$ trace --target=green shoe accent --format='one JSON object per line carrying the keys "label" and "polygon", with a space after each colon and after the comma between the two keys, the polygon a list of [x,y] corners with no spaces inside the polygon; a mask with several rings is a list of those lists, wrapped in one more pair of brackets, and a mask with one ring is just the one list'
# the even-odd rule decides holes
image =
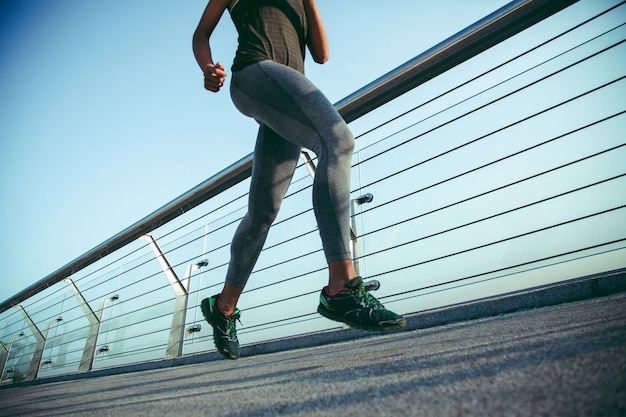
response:
{"label": "green shoe accent", "polygon": [[399,329],[405,327],[406,323],[405,318],[387,309],[373,296],[367,290],[363,284],[361,277],[356,277],[347,283],[345,288],[337,294],[333,296],[328,295],[325,288],[322,290],[320,296],[320,303],[317,311],[322,315],[332,320],[342,322],[352,327],[364,330],[381,331],[385,331]]}
{"label": "green shoe accent", "polygon": [[216,307],[217,295],[202,300],[201,305],[201,310],[206,321],[212,326],[214,342],[218,352],[228,359],[239,359],[239,344],[236,333],[236,323],[240,318],[240,309],[236,309],[231,315],[223,313]]}

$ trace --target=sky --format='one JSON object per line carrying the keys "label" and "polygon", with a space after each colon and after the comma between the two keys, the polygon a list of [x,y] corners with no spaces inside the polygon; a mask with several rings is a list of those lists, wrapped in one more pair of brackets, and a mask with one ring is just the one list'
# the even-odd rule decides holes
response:
{"label": "sky", "polygon": [[[0,258],[3,268],[0,302],[5,300],[80,256],[251,152],[256,134],[256,124],[238,113],[230,101],[227,83],[223,91],[215,95],[203,90],[203,78],[191,52],[191,36],[207,2],[196,0],[175,2],[163,0],[113,0],[105,2],[58,0],[0,0],[0,229],[4,233],[0,245]],[[322,67],[307,58],[306,73],[332,101],[336,102],[509,2],[505,0],[399,0],[390,7],[373,0],[317,0],[330,38],[331,59]],[[236,33],[226,13],[212,38],[213,58],[230,68],[236,45]]]}

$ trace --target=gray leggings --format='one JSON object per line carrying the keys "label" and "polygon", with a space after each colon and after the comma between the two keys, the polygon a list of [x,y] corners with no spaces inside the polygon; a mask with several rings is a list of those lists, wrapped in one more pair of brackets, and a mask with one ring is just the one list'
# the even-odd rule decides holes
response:
{"label": "gray leggings", "polygon": [[270,61],[261,61],[232,74],[231,98],[239,111],[259,122],[260,127],[255,148],[247,213],[236,230],[231,247],[231,258],[225,282],[239,288],[244,288],[265,242],[270,227],[277,215],[282,201],[290,183],[302,148],[308,148],[318,156],[318,162],[313,187],[313,206],[327,262],[350,259],[349,238],[350,175],[354,138],[347,125],[331,103],[304,75],[286,66]]}

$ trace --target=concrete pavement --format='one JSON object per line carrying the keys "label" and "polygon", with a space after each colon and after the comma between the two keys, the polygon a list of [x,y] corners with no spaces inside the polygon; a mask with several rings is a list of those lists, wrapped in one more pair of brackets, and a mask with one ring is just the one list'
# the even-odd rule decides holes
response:
{"label": "concrete pavement", "polygon": [[0,416],[222,416],[231,417],[254,416],[584,416],[626,416],[626,292],[604,297],[434,327],[366,337],[332,344],[245,357],[237,361],[213,360],[203,363],[114,375],[0,389]]}

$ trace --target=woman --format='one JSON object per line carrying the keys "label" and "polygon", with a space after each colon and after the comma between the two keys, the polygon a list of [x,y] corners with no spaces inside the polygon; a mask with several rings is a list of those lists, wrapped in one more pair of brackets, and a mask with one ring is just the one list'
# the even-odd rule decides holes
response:
{"label": "woman", "polygon": [[224,11],[228,9],[239,34],[239,43],[232,67],[231,96],[236,107],[244,114],[255,119],[260,125],[254,154],[248,210],[236,231],[231,246],[231,258],[223,289],[220,294],[203,300],[201,308],[206,320],[212,325],[216,347],[225,358],[235,359],[240,356],[235,324],[240,315],[237,303],[264,244],[269,229],[276,216],[289,185],[303,146],[316,153],[318,162],[313,188],[313,206],[329,271],[328,285],[321,292],[318,312],[327,317],[361,329],[382,330],[401,328],[407,323],[404,318],[387,310],[365,290],[361,278],[356,276],[349,249],[349,192],[351,159],[355,141],[347,125],[330,102],[304,75],[304,57],[307,46],[315,62],[322,64],[328,60],[329,52],[327,36],[315,0],[209,0],[193,38],[194,55],[204,74],[204,88],[212,92],[219,92],[227,75],[222,64],[213,62],[209,40]]}

